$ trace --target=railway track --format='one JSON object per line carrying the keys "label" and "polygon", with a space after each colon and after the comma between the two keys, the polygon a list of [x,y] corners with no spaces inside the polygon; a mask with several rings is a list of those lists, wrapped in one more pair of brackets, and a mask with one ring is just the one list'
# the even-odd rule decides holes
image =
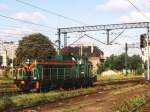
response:
{"label": "railway track", "polygon": [[150,112],[150,101],[148,102],[147,103],[142,109],[143,112]]}
{"label": "railway track", "polygon": [[[23,92],[19,91],[16,86],[15,86],[13,82],[9,83],[4,83],[0,84],[0,97],[3,96],[13,96],[21,94],[23,94]],[[138,78],[134,79],[126,80],[119,80],[105,81],[98,81],[94,83],[93,87],[100,86],[98,87],[103,87],[109,85],[126,84],[124,83],[136,83],[140,82],[140,79]]]}
{"label": "railway track", "polygon": [[150,112],[150,101],[149,103],[145,105],[142,109],[143,112]]}
{"label": "railway track", "polygon": [[[120,81],[111,81],[113,82],[106,81],[102,83],[101,82],[97,82],[94,86],[96,89],[97,87],[97,90],[91,93],[86,94],[77,96],[75,96],[65,99],[61,99],[63,100],[61,101],[70,99],[74,98],[78,98],[83,96],[96,94],[101,92],[113,90],[125,87],[129,87],[129,84],[131,86],[130,84],[132,84],[132,86],[133,86],[138,84],[139,80],[133,80],[135,81],[131,80],[125,80],[127,81],[123,80],[118,80]],[[55,103],[59,101],[60,101],[59,99],[58,101],[50,102],[43,102],[39,104],[31,105],[33,106],[15,108],[14,111],[18,112],[22,112],[22,109],[27,109],[30,108],[28,109],[32,108],[31,109],[35,107],[41,105],[39,106],[51,103]]]}
{"label": "railway track", "polygon": [[150,112],[150,99],[148,100],[143,103],[142,103],[139,105],[135,107],[131,110],[128,112],[138,112],[140,110],[143,112]]}
{"label": "railway track", "polygon": [[102,80],[95,82],[95,85],[99,85],[103,86],[108,85],[118,84],[122,84],[130,82],[142,82],[141,79],[142,78],[136,78],[134,79],[119,80],[113,80],[109,81],[105,80]]}

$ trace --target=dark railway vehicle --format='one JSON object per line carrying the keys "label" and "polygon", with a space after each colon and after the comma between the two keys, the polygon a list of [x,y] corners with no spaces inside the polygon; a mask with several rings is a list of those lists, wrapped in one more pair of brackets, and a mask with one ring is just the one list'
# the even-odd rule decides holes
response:
{"label": "dark railway vehicle", "polygon": [[49,59],[37,59],[30,61],[32,62],[27,61],[25,65],[24,63],[23,68],[19,69],[17,73],[14,77],[14,81],[17,87],[20,88],[21,91],[45,91],[56,88],[70,88],[74,87],[76,88],[83,87],[92,86],[93,82],[96,81],[96,75],[95,77],[92,73],[92,65],[88,60],[87,56],[82,56],[82,57],[70,55],[68,56],[57,55],[53,57],[52,57]]}

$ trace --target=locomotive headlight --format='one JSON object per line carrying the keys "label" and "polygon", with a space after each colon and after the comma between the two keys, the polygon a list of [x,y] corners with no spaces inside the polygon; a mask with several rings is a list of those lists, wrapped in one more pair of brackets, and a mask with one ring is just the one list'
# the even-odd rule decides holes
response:
{"label": "locomotive headlight", "polygon": [[25,84],[25,81],[21,81],[21,84]]}
{"label": "locomotive headlight", "polygon": [[13,79],[17,79],[15,75],[13,78]]}
{"label": "locomotive headlight", "polygon": [[81,72],[81,74],[85,74],[85,72]]}
{"label": "locomotive headlight", "polygon": [[38,79],[36,78],[38,77],[34,77],[34,80]]}

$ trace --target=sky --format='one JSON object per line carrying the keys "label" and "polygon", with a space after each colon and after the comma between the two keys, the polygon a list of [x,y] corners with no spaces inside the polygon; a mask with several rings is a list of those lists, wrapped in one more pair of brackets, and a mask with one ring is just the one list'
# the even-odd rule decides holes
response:
{"label": "sky", "polygon": [[[20,0],[48,10],[53,13],[56,13],[62,17],[55,15],[57,14],[51,14],[41,10],[23,4],[14,0],[0,0],[0,15],[11,17],[22,20],[28,21],[47,26],[50,27],[43,27],[35,25],[28,24],[12,20],[4,18],[0,16],[0,39],[4,41],[13,41],[17,42],[17,41],[22,39],[22,37],[29,34],[34,33],[40,32],[49,37],[52,42],[55,42],[57,39],[57,28],[70,27],[76,26],[91,25],[115,24],[121,23],[134,22],[142,22],[149,21],[147,18],[150,18],[150,0],[130,0],[133,4],[139,8],[146,16],[146,18],[131,5],[127,0],[52,0]],[[119,54],[124,52],[124,45],[126,42],[129,44],[139,43],[139,38],[140,34],[147,32],[145,29],[133,29],[131,30],[125,30],[121,36],[115,40],[115,43],[119,43],[119,45],[116,44],[112,45],[104,45],[98,42],[87,37],[86,36],[76,43],[77,44],[91,45],[95,45],[99,47],[104,53],[106,57],[112,54]],[[86,34],[95,38],[101,41],[106,42],[106,31],[100,31],[98,32],[88,32],[69,34],[68,37],[68,44],[72,43],[78,38]],[[123,30],[115,30],[110,32],[110,40],[112,40]],[[137,49],[129,49],[129,54],[140,53],[140,50],[136,48]],[[76,21],[65,19],[66,18],[70,18]],[[62,45],[63,43],[63,37],[62,39]]]}

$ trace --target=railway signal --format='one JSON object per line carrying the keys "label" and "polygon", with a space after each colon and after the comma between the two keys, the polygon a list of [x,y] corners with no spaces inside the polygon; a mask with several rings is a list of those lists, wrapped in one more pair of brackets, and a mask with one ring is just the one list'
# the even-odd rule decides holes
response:
{"label": "railway signal", "polygon": [[145,48],[147,43],[146,42],[146,34],[142,34],[141,36],[140,34],[140,48]]}

